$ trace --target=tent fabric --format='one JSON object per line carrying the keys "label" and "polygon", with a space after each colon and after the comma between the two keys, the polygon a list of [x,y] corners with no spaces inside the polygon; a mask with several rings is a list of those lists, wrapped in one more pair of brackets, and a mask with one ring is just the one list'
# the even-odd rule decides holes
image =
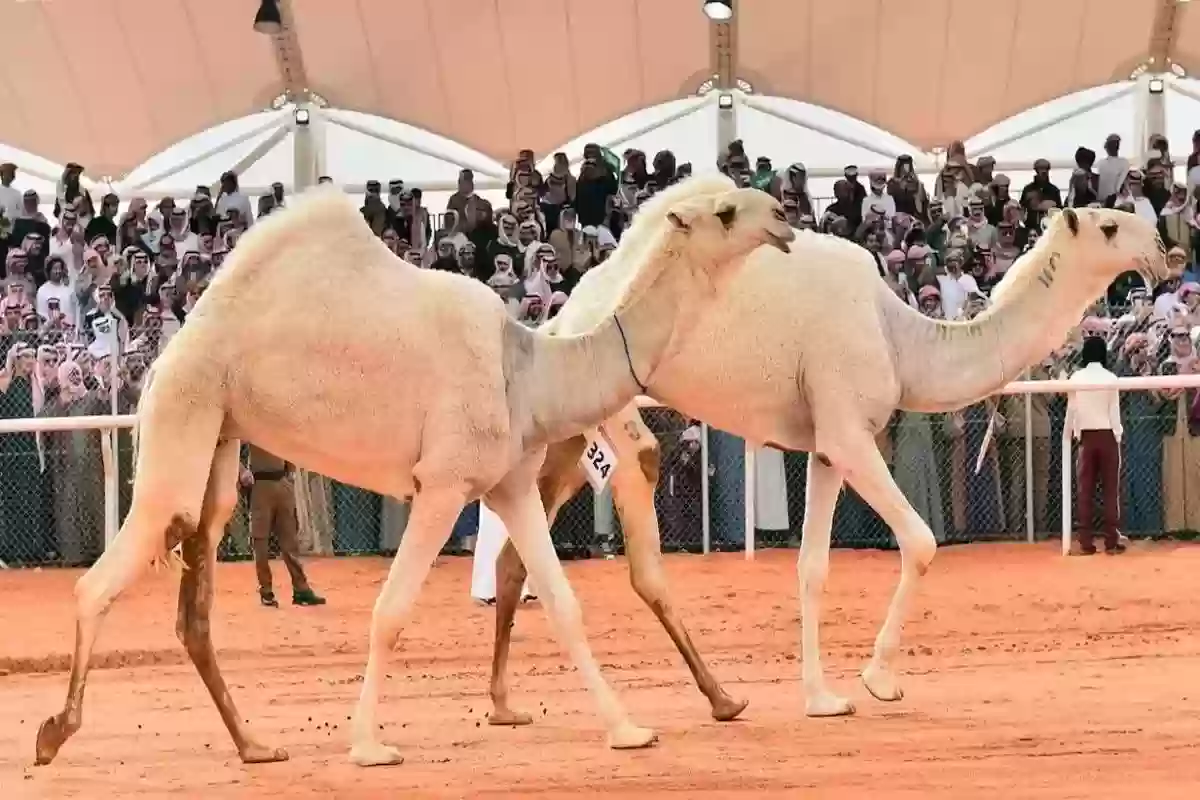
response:
{"label": "tent fabric", "polygon": [[[290,0],[308,88],[335,106],[393,119],[439,134],[507,164],[522,147],[542,156],[592,129],[641,109],[693,94],[713,75],[711,26],[696,0]],[[1124,79],[1155,53],[1182,67],[1200,63],[1200,3],[1174,4],[1177,0],[903,0],[744,0],[738,4],[733,38],[739,76],[758,94],[795,99],[847,113],[926,150],[980,133],[996,122],[1066,94]],[[193,134],[268,107],[285,89],[271,39],[251,30],[258,0],[0,0],[0,29],[6,33],[5,57],[0,60],[0,141],[58,163],[82,162],[90,176],[120,178],[146,159]]]}

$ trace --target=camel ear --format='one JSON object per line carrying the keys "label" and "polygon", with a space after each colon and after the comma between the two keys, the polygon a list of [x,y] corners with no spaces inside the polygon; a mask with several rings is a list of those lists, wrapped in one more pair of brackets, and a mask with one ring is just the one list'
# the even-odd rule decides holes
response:
{"label": "camel ear", "polygon": [[701,215],[712,212],[712,203],[694,199],[675,205],[667,214],[667,218],[677,230],[685,232],[691,231],[695,222]]}
{"label": "camel ear", "polygon": [[1077,236],[1079,232],[1079,222],[1077,214],[1073,208],[1068,207],[1063,209],[1061,212],[1066,222],[1068,227],[1073,235]]}
{"label": "camel ear", "polygon": [[1107,241],[1111,241],[1115,236],[1119,229],[1118,223],[1112,219],[1104,221],[1100,226],[1101,231],[1103,232]]}

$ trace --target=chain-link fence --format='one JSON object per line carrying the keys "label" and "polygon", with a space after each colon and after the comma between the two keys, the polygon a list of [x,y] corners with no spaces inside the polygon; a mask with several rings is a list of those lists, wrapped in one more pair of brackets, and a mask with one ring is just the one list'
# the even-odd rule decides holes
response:
{"label": "chain-link fence", "polygon": [[[897,413],[878,442],[900,488],[943,543],[1004,539],[1047,538],[1060,535],[1063,509],[1062,440],[1067,404],[1065,395],[1039,394],[996,397],[951,414]],[[0,435],[0,560],[10,566],[91,564],[104,548],[105,514],[104,455],[99,430]],[[1129,536],[1193,536],[1200,530],[1200,414],[1194,414],[1196,391],[1125,391],[1120,398],[1123,423],[1119,515],[1121,530]],[[654,498],[664,551],[702,551],[706,516],[711,550],[742,549],[747,518],[744,446],[739,438],[709,429],[667,408],[647,408],[641,413],[661,446],[661,471]],[[295,495],[302,551],[341,556],[395,552],[407,520],[407,505],[303,471],[290,480]],[[752,513],[756,547],[795,547],[801,539],[808,455],[763,449],[755,452]],[[622,552],[621,526],[608,489],[598,497],[587,484],[560,511],[551,530],[557,551],[566,559]],[[842,547],[893,547],[895,539],[877,514],[847,486],[839,498],[833,526],[833,543]],[[218,552],[226,560],[249,559],[248,491],[243,496]],[[132,453],[129,431],[118,432],[119,512],[122,518],[129,508]],[[479,520],[468,508],[459,521],[447,551],[468,551]],[[998,413],[994,434],[978,471],[977,459],[992,412]],[[1071,518],[1078,528],[1078,481],[1072,478]],[[1103,517],[1103,492],[1096,489],[1094,529]]]}

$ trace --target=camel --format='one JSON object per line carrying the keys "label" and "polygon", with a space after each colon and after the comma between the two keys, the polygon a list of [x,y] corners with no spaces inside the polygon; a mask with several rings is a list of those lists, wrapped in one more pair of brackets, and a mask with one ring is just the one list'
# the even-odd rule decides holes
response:
{"label": "camel", "polygon": [[[802,619],[803,680],[807,715],[817,717],[853,714],[854,705],[828,688],[819,656],[820,601],[828,570],[832,520],[839,491],[847,481],[891,526],[901,551],[901,576],[862,678],[870,694],[882,701],[897,701],[903,696],[893,663],[917,580],[929,568],[937,541],[893,481],[874,441],[894,411],[941,412],[959,409],[987,397],[1059,346],[1087,309],[1117,275],[1135,266],[1149,281],[1166,277],[1165,248],[1153,225],[1132,214],[1112,210],[1066,209],[1053,218],[1034,248],[1016,262],[994,291],[990,308],[970,322],[947,322],[926,318],[899,299],[879,276],[874,262],[858,245],[829,236],[802,232],[787,257],[762,248],[751,255],[732,288],[676,354],[661,365],[647,393],[685,415],[745,438],[748,445],[811,452],[798,572]],[[610,484],[621,522],[633,588],[665,627],[719,721],[735,719],[747,706],[725,693],[699,654],[672,604],[662,567],[659,536],[653,497],[659,471],[658,444],[632,403],[601,425],[618,456]],[[507,666],[512,624],[525,571],[517,550],[506,545],[497,562],[496,629],[491,694],[496,724],[529,724],[530,715],[510,708]],[[550,520],[585,482],[578,464],[583,436],[550,447],[538,482]],[[592,309],[572,298],[548,330],[567,335],[598,319]]]}
{"label": "camel", "polygon": [[351,762],[361,766],[401,763],[401,753],[380,741],[376,716],[381,686],[404,620],[464,504],[483,496],[514,534],[558,635],[594,696],[612,748],[648,747],[656,734],[634,724],[602,675],[586,640],[578,605],[553,550],[535,482],[546,445],[593,427],[631,401],[754,249],[765,244],[786,250],[795,237],[777,201],[716,175],[680,183],[645,205],[607,268],[595,272],[582,290],[597,307],[610,306],[603,322],[579,336],[552,337],[517,324],[492,289],[467,277],[409,266],[390,253],[339,191],[316,189],[250,229],[153,368],[138,409],[138,448],[131,510],[112,544],[75,585],[77,637],[63,711],[43,721],[37,736],[36,762],[48,764],[80,726],[89,661],[102,619],[118,595],[177,545],[183,562],[176,628],[244,763],[284,761],[287,751],[262,744],[237,711],[218,666],[209,631],[217,544],[236,503],[240,440],[249,440],[304,468],[371,491],[412,501],[410,521],[372,614],[367,665],[352,724]]}

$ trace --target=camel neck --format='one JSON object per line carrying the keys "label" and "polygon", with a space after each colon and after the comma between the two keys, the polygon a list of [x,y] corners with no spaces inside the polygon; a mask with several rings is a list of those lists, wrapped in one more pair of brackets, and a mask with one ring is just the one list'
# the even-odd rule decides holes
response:
{"label": "camel neck", "polygon": [[1103,286],[1070,278],[1085,271],[1069,262],[1070,256],[1043,248],[1041,252],[1031,252],[993,291],[993,304],[973,320],[959,323],[926,318],[885,289],[881,300],[902,390],[900,408],[912,411],[937,412],[958,409],[988,396],[1023,373],[1026,368],[1046,357],[1065,340]]}

